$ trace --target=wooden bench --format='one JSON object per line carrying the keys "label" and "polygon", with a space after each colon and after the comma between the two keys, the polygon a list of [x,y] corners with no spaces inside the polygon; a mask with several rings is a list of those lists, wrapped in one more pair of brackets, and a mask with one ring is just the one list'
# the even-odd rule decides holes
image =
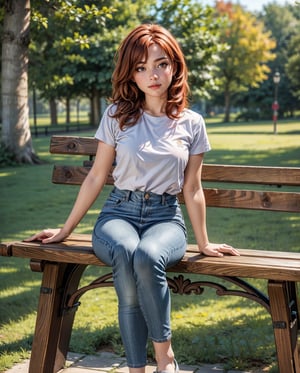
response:
{"label": "wooden bench", "polygon": [[[216,289],[218,295],[236,295],[256,301],[268,310],[272,318],[279,371],[283,373],[300,373],[298,337],[299,323],[299,303],[297,297],[297,284],[300,280],[300,253],[242,249],[239,257],[226,256],[219,258],[199,255],[196,245],[190,244],[182,261],[169,270],[176,275],[168,279],[171,290],[178,294],[203,293],[203,286],[210,286]],[[105,266],[93,253],[90,235],[73,234],[63,243],[43,245],[38,242],[27,243],[23,242],[0,243],[0,255],[17,257],[30,259],[31,270],[43,272],[30,365],[29,373],[54,373],[63,367],[68,349],[75,314],[80,298],[86,291],[98,287],[113,286],[111,273],[100,277],[87,286],[78,288],[82,274],[88,265]],[[220,165],[204,164],[203,181],[218,183],[218,187],[205,188],[207,206],[300,213],[300,168],[261,167]],[[53,136],[51,140],[50,152],[55,154],[84,155],[89,157],[82,166],[54,166],[52,181],[56,183],[80,185],[89,171],[97,146],[97,141],[92,138]],[[192,281],[182,276],[192,274],[211,275],[228,281],[232,286],[228,288],[217,283],[205,281]],[[268,296],[263,294],[247,282],[245,278],[267,279]],[[262,184],[264,188],[251,187],[245,190],[240,184]],[[277,186],[294,186],[291,191],[285,191]],[[110,175],[106,183],[112,184],[112,179]],[[180,201],[184,203],[182,195],[178,195]],[[236,189],[239,184],[241,189]]]}

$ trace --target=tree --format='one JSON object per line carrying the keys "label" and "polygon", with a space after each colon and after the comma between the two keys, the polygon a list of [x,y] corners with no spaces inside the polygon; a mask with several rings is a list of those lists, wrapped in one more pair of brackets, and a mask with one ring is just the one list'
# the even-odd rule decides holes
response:
{"label": "tree", "polygon": [[13,153],[17,162],[32,163],[38,163],[38,159],[32,147],[28,116],[28,102],[27,98],[28,86],[28,54],[29,36],[30,14],[30,0],[6,0],[4,5],[5,7],[5,12],[3,28],[2,53],[2,141],[9,152]]}
{"label": "tree", "polygon": [[286,68],[289,56],[290,43],[294,35],[297,35],[297,30],[299,34],[300,21],[295,16],[293,12],[293,7],[287,5],[281,6],[272,2],[271,4],[265,6],[261,15],[261,17],[267,30],[271,32],[272,36],[276,41],[276,47],[274,50],[276,58],[268,63],[271,73],[268,80],[262,83],[261,89],[265,91],[265,97],[260,103],[265,106],[268,102],[267,108],[266,108],[271,115],[271,103],[274,97],[273,94],[274,87],[273,76],[276,71],[280,72],[279,94],[280,114],[282,116],[286,113],[292,116],[297,106],[297,99],[292,94],[291,81],[289,76],[286,71]]}
{"label": "tree", "polygon": [[289,49],[290,55],[286,66],[288,77],[290,78],[293,91],[294,95],[300,100],[300,35],[298,31],[298,34],[293,37],[289,45]]}
{"label": "tree", "polygon": [[220,52],[224,49],[224,45],[220,41],[221,20],[214,16],[212,7],[204,7],[199,3],[192,0],[168,0],[170,1],[161,2],[159,7],[153,12],[154,16],[154,20],[170,30],[179,42],[185,56],[189,72],[189,80],[192,96],[194,102],[202,98],[209,98],[211,90],[217,89],[218,81],[216,77],[217,63],[219,59]]}
{"label": "tree", "polygon": [[[118,45],[129,29],[144,21],[150,11],[150,7],[155,1],[138,0],[134,2],[127,0],[109,0],[101,3],[114,9],[113,17],[105,21],[105,33],[99,23],[88,21],[82,22],[75,28],[65,16],[63,23],[61,14],[54,10],[49,17],[49,8],[44,9],[42,15],[48,18],[48,28],[42,30],[34,29],[34,43],[32,43],[30,58],[30,75],[36,82],[42,97],[46,98],[52,102],[59,99],[68,102],[71,97],[85,96],[89,98],[91,103],[90,116],[90,122],[94,125],[98,125],[101,112],[100,103],[100,97],[107,97],[111,95],[111,77],[113,69],[113,61]],[[74,43],[70,30],[79,33],[80,29],[84,31],[85,38],[88,42],[88,48],[82,48],[82,43]],[[87,5],[87,1],[77,0],[77,4]],[[42,70],[40,65],[45,66]]]}
{"label": "tree", "polygon": [[[100,32],[98,27],[98,29],[89,24],[85,29],[90,41],[89,48],[80,50],[75,46],[69,52],[72,57],[72,62],[67,65],[68,73],[74,80],[73,89],[79,91],[90,99],[91,105],[91,123],[98,126],[101,112],[100,103],[100,98],[106,98],[111,96],[111,78],[114,66],[114,57],[119,44],[132,27],[144,22],[150,12],[150,6],[154,4],[155,0],[138,0],[134,2],[130,0],[113,0],[109,2],[115,10],[113,17],[106,22],[106,33]],[[78,56],[79,58],[73,57]]]}
{"label": "tree", "polygon": [[257,21],[255,17],[249,13],[244,11],[239,5],[233,5],[230,2],[226,3],[221,0],[216,3],[216,10],[218,15],[226,16],[228,21],[225,25],[221,37],[221,41],[229,46],[227,50],[221,53],[221,57],[219,65],[219,75],[221,82],[221,88],[224,92],[225,110],[224,122],[230,122],[230,117],[231,99],[234,94],[245,91],[250,87],[257,87],[259,83],[268,78],[267,74],[270,70],[266,63],[274,59],[275,55],[272,52],[276,45],[275,41],[271,39],[270,32],[265,32],[263,23]]}
{"label": "tree", "polygon": [[[38,163],[38,158],[33,150],[29,125],[28,104],[28,47],[30,40],[29,32],[30,22],[30,0],[5,0],[4,5],[4,16],[2,50],[2,139],[2,143],[9,152],[13,154],[16,161],[22,163]],[[77,0],[69,1],[57,0],[50,3],[49,1],[36,1],[36,7],[46,5],[55,9],[61,14],[63,23],[63,18],[76,22],[89,18],[104,20],[111,13],[111,9],[107,7],[99,9],[93,4],[83,4],[82,8],[76,6]],[[37,7],[33,16],[47,27],[47,19],[40,14]],[[77,39],[81,42],[84,38],[79,34]]]}

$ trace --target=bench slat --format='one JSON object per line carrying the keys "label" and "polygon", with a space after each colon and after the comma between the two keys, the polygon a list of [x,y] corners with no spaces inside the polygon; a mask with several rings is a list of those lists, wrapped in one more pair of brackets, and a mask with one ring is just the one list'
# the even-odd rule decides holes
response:
{"label": "bench slat", "polygon": [[[247,166],[231,165],[204,164],[202,177],[204,181],[216,181],[233,183],[237,182],[246,184],[287,185],[300,185],[300,168],[286,167]],[[50,152],[54,154],[68,154],[94,156],[96,153],[98,140],[90,137],[62,136],[52,136],[50,146]]]}
{"label": "bench slat", "polygon": [[[300,194],[291,192],[282,192],[255,191],[232,189],[226,189],[204,188],[207,207],[239,208],[242,209],[250,209],[274,211],[296,212],[300,212]],[[80,185],[88,173],[88,168],[77,166],[54,166],[52,181],[55,183],[76,185]],[[106,184],[112,185],[114,181],[110,173]],[[180,203],[184,203],[183,194],[179,193],[179,199]]]}
{"label": "bench slat", "polygon": [[300,212],[300,193],[284,192],[260,191],[232,189],[214,189],[204,188],[204,192],[206,200],[206,205],[209,207],[236,208],[241,209],[274,211],[285,212]]}
{"label": "bench slat", "polygon": [[50,153],[55,154],[64,154],[85,155],[92,156],[96,154],[97,146],[99,141],[91,137],[64,136],[52,136],[50,144]]}
{"label": "bench slat", "polygon": [[286,167],[277,167],[255,166],[225,165],[215,164],[204,164],[202,177],[203,181],[212,181],[234,183],[252,184],[286,186],[300,186],[300,168]]}
{"label": "bench slat", "polygon": [[[198,254],[197,245],[189,245],[185,257],[175,266],[168,270],[174,272],[185,272],[199,274],[223,276],[233,276],[253,278],[269,279],[289,281],[300,281],[300,253],[284,252],[271,252],[260,250],[246,250],[240,249],[241,256],[208,257]],[[6,251],[12,256],[45,261],[71,263],[79,263],[89,265],[105,266],[95,255],[92,249],[91,239],[91,235],[83,235],[73,234],[64,242],[44,245],[39,242],[12,242]],[[1,246],[5,246],[5,244],[0,244],[0,250]]]}

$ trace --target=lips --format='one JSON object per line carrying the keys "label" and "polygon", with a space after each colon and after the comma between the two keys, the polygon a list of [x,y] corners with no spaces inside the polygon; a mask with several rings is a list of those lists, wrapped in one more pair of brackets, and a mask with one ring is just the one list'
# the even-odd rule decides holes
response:
{"label": "lips", "polygon": [[157,89],[161,87],[161,85],[159,84],[153,84],[155,85],[150,85],[149,88],[152,89]]}

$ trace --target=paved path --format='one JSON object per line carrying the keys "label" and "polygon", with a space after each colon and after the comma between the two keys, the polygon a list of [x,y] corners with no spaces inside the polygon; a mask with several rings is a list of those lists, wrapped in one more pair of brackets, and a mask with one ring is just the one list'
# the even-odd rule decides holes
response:
{"label": "paved path", "polygon": [[[61,370],[59,373],[92,373],[101,372],[106,373],[110,372],[115,373],[129,373],[125,358],[119,357],[112,353],[108,352],[102,352],[96,355],[88,355],[72,353],[69,353],[67,359],[66,368]],[[180,366],[180,373],[225,373],[225,372],[221,364],[201,364],[194,366],[188,366],[179,364]],[[27,360],[22,363],[17,364],[12,368],[6,371],[5,373],[28,373],[29,360]],[[153,365],[148,365],[146,369],[146,373],[153,373],[156,367]],[[254,373],[254,371],[244,371],[231,370],[226,373]],[[255,370],[255,373],[263,373],[266,371],[259,370]]]}

